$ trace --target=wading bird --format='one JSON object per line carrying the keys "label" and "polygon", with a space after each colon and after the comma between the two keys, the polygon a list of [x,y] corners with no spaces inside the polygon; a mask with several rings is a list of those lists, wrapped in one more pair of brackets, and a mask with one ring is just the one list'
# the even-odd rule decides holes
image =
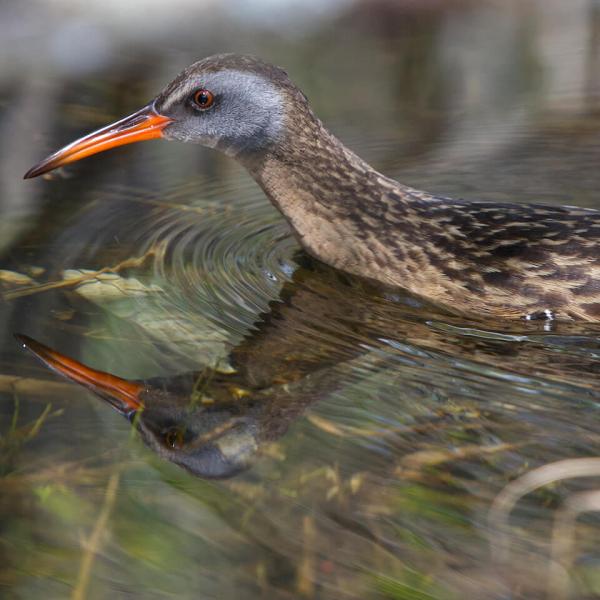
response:
{"label": "wading bird", "polygon": [[[209,57],[188,67],[145,107],[125,118],[76,141],[42,161],[25,175],[26,179],[115,146],[153,138],[194,142],[222,151],[244,165],[291,226],[302,247],[314,257],[334,268],[409,292],[460,313],[476,313],[481,316],[533,319],[600,320],[600,212],[581,208],[475,202],[439,197],[401,184],[377,172],[334,137],[311,110],[304,94],[293,84],[283,70],[252,57],[228,54]],[[357,109],[368,110],[368,101]]]}

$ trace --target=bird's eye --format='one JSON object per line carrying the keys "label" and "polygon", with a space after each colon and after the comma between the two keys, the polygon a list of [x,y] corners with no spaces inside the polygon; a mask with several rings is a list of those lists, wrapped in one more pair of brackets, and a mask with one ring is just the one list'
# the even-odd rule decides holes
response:
{"label": "bird's eye", "polygon": [[208,109],[213,105],[214,101],[214,95],[209,91],[205,89],[200,89],[193,93],[192,99],[194,106],[199,109],[204,110]]}
{"label": "bird's eye", "polygon": [[180,448],[184,445],[185,441],[184,436],[184,432],[181,428],[177,427],[172,427],[164,433],[164,441],[167,447],[175,449]]}

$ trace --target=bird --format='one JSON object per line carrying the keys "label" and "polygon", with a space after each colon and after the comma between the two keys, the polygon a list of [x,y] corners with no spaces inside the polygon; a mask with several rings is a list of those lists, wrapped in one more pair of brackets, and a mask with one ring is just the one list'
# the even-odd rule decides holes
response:
{"label": "bird", "polygon": [[[301,247],[311,256],[335,269],[369,280],[386,289],[401,289],[454,313],[496,319],[600,321],[600,211],[578,207],[472,201],[439,196],[404,185],[377,171],[335,137],[314,113],[307,98],[282,69],[249,55],[223,54],[206,57],[183,70],[159,95],[137,112],[73,142],[40,162],[24,175],[28,179],[110,148],[153,138],[201,143],[241,162],[289,224]],[[368,101],[356,109],[368,111]]]}

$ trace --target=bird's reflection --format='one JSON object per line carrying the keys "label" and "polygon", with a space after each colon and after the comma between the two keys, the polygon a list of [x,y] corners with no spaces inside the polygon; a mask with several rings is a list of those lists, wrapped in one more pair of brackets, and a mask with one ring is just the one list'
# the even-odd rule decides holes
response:
{"label": "bird's reflection", "polygon": [[599,366],[592,352],[574,358],[571,353],[559,352],[549,353],[543,342],[544,335],[533,336],[525,343],[500,343],[496,340],[455,334],[432,326],[436,317],[450,323],[452,316],[437,314],[432,307],[423,307],[417,299],[403,297],[394,301],[368,288],[368,284],[348,279],[321,265],[308,262],[283,289],[280,298],[272,304],[257,328],[232,350],[228,358],[233,370],[221,371],[216,368],[165,378],[131,381],[92,369],[26,336],[16,337],[50,368],[93,391],[131,421],[147,445],[160,455],[202,478],[228,478],[250,467],[264,444],[280,438],[309,405],[348,383],[344,372],[352,369],[353,358],[385,346],[388,351],[393,340],[445,356],[528,376],[544,375],[560,382],[569,381],[593,393],[599,377]]}

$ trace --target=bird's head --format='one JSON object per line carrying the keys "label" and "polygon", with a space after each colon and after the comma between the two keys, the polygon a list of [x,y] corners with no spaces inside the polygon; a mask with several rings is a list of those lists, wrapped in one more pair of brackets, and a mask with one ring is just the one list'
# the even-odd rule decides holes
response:
{"label": "bird's head", "polygon": [[209,57],[193,64],[182,72],[151,102],[133,114],[81,138],[49,156],[27,172],[25,178],[33,177],[99,152],[122,145],[155,138],[193,142],[217,149],[240,159],[255,155],[281,142],[286,130],[287,114],[309,112],[306,98],[290,80],[283,70],[253,57],[227,54]]}

